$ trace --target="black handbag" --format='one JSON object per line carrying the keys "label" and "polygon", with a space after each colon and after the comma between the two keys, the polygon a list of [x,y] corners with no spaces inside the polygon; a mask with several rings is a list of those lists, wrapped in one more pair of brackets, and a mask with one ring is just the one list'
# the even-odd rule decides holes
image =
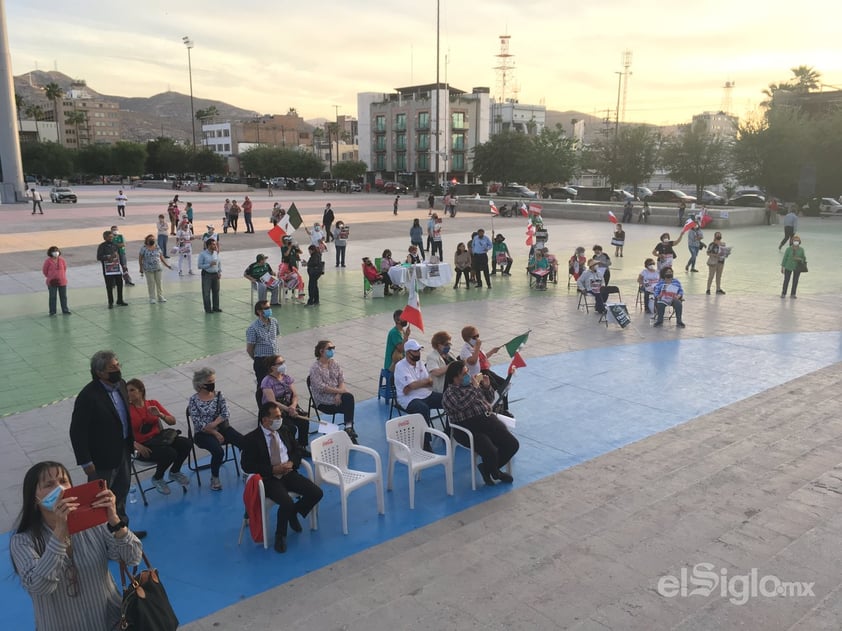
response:
{"label": "black handbag", "polygon": [[799,273],[806,273],[809,271],[806,262],[802,261],[801,261],[797,263],[797,265],[795,271]]}
{"label": "black handbag", "polygon": [[172,445],[181,432],[179,430],[171,428],[165,428],[145,442],[144,445],[148,447],[167,446]]}
{"label": "black handbag", "polygon": [[120,629],[139,631],[175,631],[179,623],[159,576],[158,570],[152,567],[144,551],[142,558],[147,568],[138,572],[138,566],[131,572],[124,562],[120,561],[121,580],[123,587],[123,599],[121,609]]}

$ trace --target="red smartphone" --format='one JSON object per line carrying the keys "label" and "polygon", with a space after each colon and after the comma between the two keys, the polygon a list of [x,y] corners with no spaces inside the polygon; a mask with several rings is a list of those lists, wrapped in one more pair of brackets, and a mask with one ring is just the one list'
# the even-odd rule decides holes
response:
{"label": "red smartphone", "polygon": [[65,490],[62,497],[75,497],[79,507],[68,514],[68,530],[71,535],[107,522],[108,514],[106,508],[100,507],[95,508],[91,506],[96,499],[97,494],[106,489],[106,484],[104,480],[99,479]]}

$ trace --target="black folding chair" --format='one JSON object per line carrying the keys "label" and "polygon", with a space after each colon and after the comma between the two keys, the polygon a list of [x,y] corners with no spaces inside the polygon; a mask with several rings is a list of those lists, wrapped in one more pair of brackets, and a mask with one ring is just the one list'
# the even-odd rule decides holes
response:
{"label": "black folding chair", "polygon": [[[192,421],[190,417],[188,405],[186,412],[188,435],[191,445],[191,450],[188,455],[188,469],[192,471],[196,474],[198,485],[201,486],[201,479],[199,473],[200,470],[205,470],[210,468],[210,463],[199,465],[196,447],[198,446],[195,441]],[[233,460],[238,478],[240,477],[240,471],[235,446],[226,442],[224,445],[224,455],[222,464]]]}

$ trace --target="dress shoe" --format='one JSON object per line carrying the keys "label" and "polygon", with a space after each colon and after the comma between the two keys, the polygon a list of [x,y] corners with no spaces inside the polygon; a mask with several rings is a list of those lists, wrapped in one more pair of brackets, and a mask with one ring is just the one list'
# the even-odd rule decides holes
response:
{"label": "dress shoe", "polygon": [[686,326],[682,321],[681,323],[680,321],[676,323],[676,326],[679,328],[686,328]]}
{"label": "dress shoe", "polygon": [[215,308],[217,309],[213,309],[213,312],[217,313],[221,313],[222,311],[222,309],[220,308]]}
{"label": "dress shoe", "polygon": [[491,477],[502,482],[507,483],[513,483],[513,477],[507,473],[499,469],[491,473]]}
{"label": "dress shoe", "polygon": [[294,532],[298,533],[302,532],[302,527],[297,517],[298,516],[294,514],[289,517],[288,523],[290,527]]}
{"label": "dress shoe", "polygon": [[278,536],[276,535],[274,544],[274,548],[276,552],[281,553],[285,553],[287,549],[286,538],[285,536]]}
{"label": "dress shoe", "polygon": [[128,306],[128,303],[121,301],[116,303],[116,304],[120,306]]}
{"label": "dress shoe", "polygon": [[716,292],[716,294],[723,295],[725,295],[726,292],[720,289],[717,289]]}
{"label": "dress shoe", "polygon": [[495,484],[494,480],[491,475],[487,470],[485,463],[480,463],[477,467],[481,474],[484,482],[486,486],[494,486]]}

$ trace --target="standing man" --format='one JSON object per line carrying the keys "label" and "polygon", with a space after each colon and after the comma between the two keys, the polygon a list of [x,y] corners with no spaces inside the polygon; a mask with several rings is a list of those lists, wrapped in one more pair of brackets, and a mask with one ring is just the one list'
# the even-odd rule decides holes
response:
{"label": "standing man", "polygon": [[421,351],[422,347],[415,339],[408,339],[404,345],[405,357],[395,365],[394,378],[398,403],[408,414],[418,413],[423,416],[428,426],[431,426],[430,412],[431,408],[438,409],[442,408],[442,393],[432,391],[433,382],[425,365],[421,360]]}
{"label": "standing man", "polygon": [[683,228],[684,222],[684,218],[686,210],[686,204],[683,200],[679,203],[678,212],[678,227]]}
{"label": "standing man", "polygon": [[119,218],[125,219],[125,209],[127,201],[127,197],[124,193],[123,190],[119,190],[117,195],[115,199],[117,206],[117,210]]}
{"label": "standing man", "polygon": [[326,235],[326,241],[329,242],[334,239],[331,231],[331,227],[334,221],[335,217],[334,211],[332,210],[331,203],[327,203],[323,213],[323,219],[322,224],[324,228]]}
{"label": "standing man", "polygon": [[279,322],[272,315],[271,305],[265,299],[256,301],[254,308],[254,313],[257,319],[246,329],[247,353],[253,361],[253,368],[257,383],[256,396],[257,406],[261,407],[262,399],[261,383],[268,373],[267,357],[281,355],[277,339],[280,334]]}
{"label": "standing man", "polygon": [[209,239],[205,244],[205,248],[199,255],[197,265],[201,271],[202,289],[202,295],[205,313],[223,312],[219,305],[219,292],[221,273],[221,262],[216,240]]}
{"label": "standing man", "polygon": [[387,336],[384,364],[383,369],[392,372],[396,363],[402,359],[404,354],[404,344],[409,338],[411,330],[407,322],[401,319],[403,309],[398,309],[393,312],[394,327],[389,332]]}
{"label": "standing man", "polygon": [[40,214],[44,215],[41,203],[42,201],[42,197],[39,191],[36,190],[34,186],[31,189],[31,197],[33,205],[32,215],[36,215],[36,208],[39,210]]}
{"label": "standing man", "polygon": [[397,216],[400,197],[400,195],[396,195],[396,196],[393,203],[393,213],[396,217]]}
{"label": "standing man", "polygon": [[788,242],[791,244],[791,240],[793,236],[797,231],[798,219],[797,215],[795,211],[795,207],[794,205],[790,207],[783,221],[784,227],[784,236],[779,245],[779,252],[784,244]]}
{"label": "standing man", "polygon": [[428,216],[431,216],[434,209],[435,203],[435,196],[433,192],[431,191],[427,198],[428,206]]}
{"label": "standing man", "polygon": [[246,195],[243,202],[242,207],[246,229],[246,234],[253,234],[255,233],[252,221],[253,204],[248,195]]}
{"label": "standing man", "polygon": [[[323,497],[323,492],[318,486],[297,471],[301,461],[301,454],[295,442],[282,425],[282,411],[276,402],[268,402],[260,407],[258,427],[243,438],[241,464],[244,472],[259,474],[262,479],[266,496],[278,505],[274,546],[275,552],[284,553],[287,548],[286,540],[287,526],[300,533],[302,528],[297,516],[306,517]],[[291,499],[290,491],[300,496],[296,502]]]}
{"label": "standing man", "polygon": [[482,287],[482,279],[480,273],[484,274],[485,280],[488,288],[491,288],[488,263],[488,252],[494,247],[491,241],[485,234],[484,229],[480,228],[474,237],[471,242],[472,263],[477,287]]}
{"label": "standing man", "polygon": [[[120,364],[115,353],[109,350],[101,350],[94,354],[90,361],[90,371],[92,379],[79,393],[74,404],[69,434],[77,464],[83,468],[89,482],[100,478],[105,481],[116,497],[116,511],[126,527],[129,520],[125,509],[126,499],[130,485],[130,463],[134,439],[131,425],[126,384],[122,377]],[[147,532],[134,530],[137,537],[144,538]]]}
{"label": "standing man", "polygon": [[114,233],[110,230],[103,232],[103,242],[98,246],[97,253],[97,260],[101,262],[108,298],[108,308],[112,309],[114,305],[114,289],[116,286],[117,292],[117,299],[116,304],[120,306],[127,306],[123,299],[123,275],[118,246],[113,242],[114,238]]}

